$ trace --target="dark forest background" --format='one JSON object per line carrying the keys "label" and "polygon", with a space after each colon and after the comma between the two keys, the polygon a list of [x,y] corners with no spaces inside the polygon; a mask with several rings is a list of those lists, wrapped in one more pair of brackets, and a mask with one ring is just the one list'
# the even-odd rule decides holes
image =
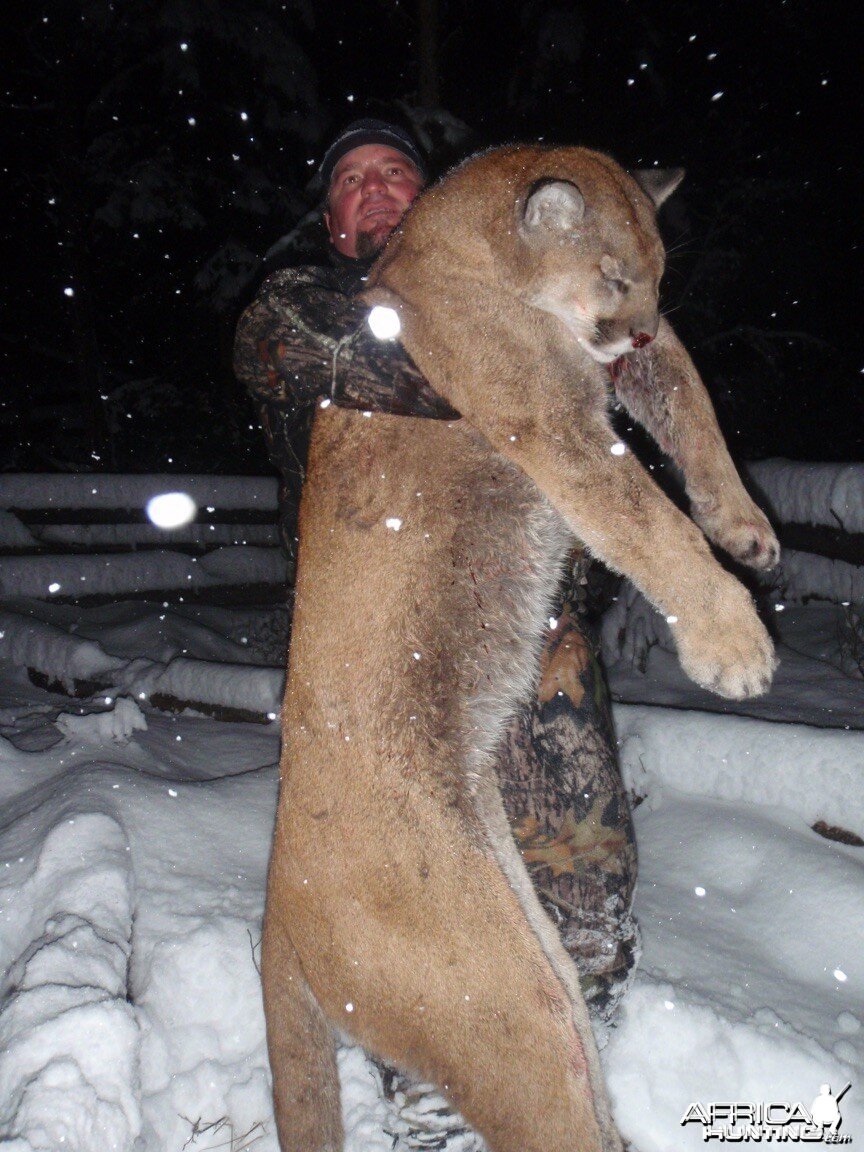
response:
{"label": "dark forest background", "polygon": [[0,416],[3,470],[267,471],[263,443],[251,408],[230,373],[230,351],[236,317],[260,275],[260,257],[284,235],[283,258],[305,260],[320,240],[306,186],[331,136],[348,121],[363,114],[394,116],[413,126],[437,171],[478,147],[515,140],[581,143],[609,151],[625,164],[684,165],[689,177],[662,214],[670,254],[664,305],[707,380],[731,448],[739,458],[864,459],[864,356],[859,325],[861,277],[860,66],[854,67],[863,21],[836,5],[798,0],[707,4],[702,0],[522,0],[329,0],[225,0],[48,0],[8,15],[4,38],[4,263]]}

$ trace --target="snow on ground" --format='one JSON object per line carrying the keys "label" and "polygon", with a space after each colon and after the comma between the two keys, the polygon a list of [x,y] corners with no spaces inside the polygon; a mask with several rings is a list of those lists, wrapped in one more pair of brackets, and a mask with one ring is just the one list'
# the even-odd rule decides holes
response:
{"label": "snow on ground", "polygon": [[[16,611],[0,611],[0,659],[32,669],[73,693],[81,682],[97,685],[112,694],[124,693],[143,702],[159,694],[218,707],[240,709],[274,719],[278,712],[284,687],[283,667],[265,667],[252,663],[254,653],[243,635],[236,641],[220,636],[191,618],[128,602],[91,610],[79,622],[77,610],[66,606],[15,602]],[[186,657],[192,650],[196,658]]]}
{"label": "snow on ground", "polygon": [[[277,731],[149,713],[145,725],[125,722],[108,731],[105,711],[77,717],[67,702],[27,686],[20,676],[4,680],[0,709],[0,778],[3,800],[0,853],[0,970],[5,973],[0,1023],[0,1147],[14,1149],[181,1149],[198,1122],[215,1122],[227,1116],[238,1134],[266,1120],[270,1110],[261,1003],[252,949],[258,942],[268,844],[275,803]],[[201,1138],[200,1148],[215,1147],[219,1141]]]}
{"label": "snow on ground", "polygon": [[825,1081],[838,1093],[850,1080],[853,1086],[844,1106],[844,1130],[859,1139],[864,1126],[864,1033],[864,901],[862,849],[830,843],[808,829],[791,800],[780,809],[754,802],[731,802],[667,790],[636,809],[636,827],[640,853],[638,913],[645,941],[638,980],[623,1005],[621,1022],[612,1032],[605,1059],[616,1117],[624,1135],[643,1152],[701,1147],[703,1126],[693,1123],[682,1133],[680,1123],[689,1103],[717,1101],[801,1101],[808,1110]]}
{"label": "snow on ground", "polygon": [[[0,1148],[14,1152],[39,1149],[179,1151],[232,1146],[276,1152],[256,962],[267,855],[277,786],[278,724],[225,724],[188,713],[168,717],[129,695],[76,701],[39,690],[11,660],[0,665],[0,959]],[[668,1152],[701,1144],[701,1125],[679,1125],[690,1102],[800,1100],[809,1108],[822,1083],[853,1086],[843,1101],[844,1131],[864,1140],[864,850],[823,839],[809,828],[818,819],[864,836],[864,719],[862,685],[839,672],[831,606],[813,605],[782,613],[785,634],[804,655],[781,649],[794,670],[767,699],[727,714],[698,711],[705,695],[672,674],[674,659],[655,642],[647,650],[647,674],[634,669],[632,647],[611,666],[613,686],[631,701],[663,690],[665,707],[628,703],[616,706],[622,760],[631,788],[643,799],[634,812],[641,856],[637,909],[645,937],[641,970],[603,1054],[619,1124],[638,1152]],[[108,672],[146,661],[175,662],[278,678],[278,670],[243,665],[241,657],[264,660],[269,612],[126,603],[92,608],[16,602],[14,618],[56,630],[57,679],[67,676],[69,654],[57,637],[73,640]],[[341,1053],[351,1152],[393,1148],[392,1119],[380,1097],[376,1071],[355,1048]],[[280,630],[273,626],[269,659],[279,661]]]}

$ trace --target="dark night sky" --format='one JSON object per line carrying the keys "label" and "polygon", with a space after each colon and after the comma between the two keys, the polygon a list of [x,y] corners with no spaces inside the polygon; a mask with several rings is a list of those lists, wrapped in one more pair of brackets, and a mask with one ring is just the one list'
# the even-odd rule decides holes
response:
{"label": "dark night sky", "polygon": [[[7,392],[0,411],[8,444],[6,468],[165,467],[260,471],[266,467],[256,431],[228,369],[231,329],[258,256],[303,214],[303,186],[332,131],[356,115],[418,104],[419,9],[399,0],[336,1],[304,10],[297,0],[221,3],[175,0],[67,3],[51,0],[18,15],[6,38],[8,85],[3,119],[14,159],[6,171],[3,351]],[[683,164],[689,178],[663,215],[671,253],[664,302],[706,377],[734,451],[826,459],[862,459],[864,352],[857,324],[861,283],[860,18],[814,0],[768,0],[748,3],[590,2],[438,0],[437,67],[440,106],[470,128],[470,147],[536,138],[603,148],[626,164]]]}
{"label": "dark night sky", "polygon": [[[796,327],[804,310],[848,340],[858,302],[851,278],[860,273],[860,143],[861,74],[849,66],[861,18],[840,15],[840,6],[777,0],[767,3],[639,3],[560,5],[574,17],[556,24],[561,39],[571,32],[575,59],[555,60],[555,32],[547,30],[546,52],[537,49],[543,5],[447,6],[454,18],[444,32],[442,104],[474,127],[480,144],[541,137],[549,141],[581,143],[612,152],[621,162],[683,164],[698,185],[733,176],[794,183],[788,202],[777,203],[770,249],[753,237],[754,255],[777,286],[771,309],[780,325]],[[332,56],[346,96],[360,92],[383,98],[414,78],[403,60],[386,51],[386,20],[365,25],[363,38],[344,42]],[[338,97],[331,105],[335,121],[351,111],[352,103],[339,108]],[[515,86],[519,89],[521,109],[502,94]]]}

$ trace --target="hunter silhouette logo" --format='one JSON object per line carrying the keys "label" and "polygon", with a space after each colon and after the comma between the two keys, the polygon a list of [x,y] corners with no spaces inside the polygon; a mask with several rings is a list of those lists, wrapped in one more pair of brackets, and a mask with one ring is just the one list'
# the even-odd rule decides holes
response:
{"label": "hunter silhouette logo", "polygon": [[839,1102],[852,1084],[847,1084],[837,1097],[832,1095],[830,1085],[824,1083],[820,1088],[820,1094],[815,1099],[811,1108],[811,1114],[814,1125],[827,1129],[832,1132],[837,1132],[842,1119],[839,1108]]}
{"label": "hunter silhouette logo", "polygon": [[832,1144],[850,1144],[853,1137],[839,1132],[842,1120],[839,1104],[852,1085],[848,1083],[836,1096],[832,1094],[830,1084],[823,1084],[809,1111],[801,1102],[738,1102],[690,1103],[681,1120],[682,1127],[695,1122],[703,1124],[702,1135],[704,1141],[734,1142],[739,1143],[749,1141],[774,1143],[797,1142]]}

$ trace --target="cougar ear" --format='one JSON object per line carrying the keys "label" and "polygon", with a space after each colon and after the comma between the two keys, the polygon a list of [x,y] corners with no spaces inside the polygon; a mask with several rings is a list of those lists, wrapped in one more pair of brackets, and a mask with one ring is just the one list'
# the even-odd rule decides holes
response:
{"label": "cougar ear", "polygon": [[571,181],[547,178],[538,181],[533,185],[526,201],[523,214],[523,224],[527,230],[532,231],[543,229],[553,232],[564,232],[572,230],[582,221],[585,211],[584,197],[578,187]]}
{"label": "cougar ear", "polygon": [[684,168],[658,169],[657,168],[633,170],[629,173],[637,182],[658,209],[674,192],[684,178],[685,172]]}

